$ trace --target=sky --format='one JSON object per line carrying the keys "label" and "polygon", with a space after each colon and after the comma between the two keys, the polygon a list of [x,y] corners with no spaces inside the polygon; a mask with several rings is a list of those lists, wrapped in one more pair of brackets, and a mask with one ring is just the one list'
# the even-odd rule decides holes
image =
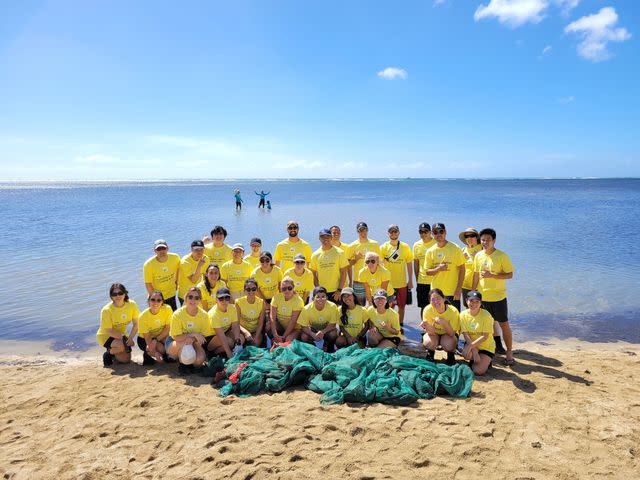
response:
{"label": "sky", "polygon": [[502,0],[342,1],[121,1],[38,1],[0,2],[0,181],[269,178],[331,178],[610,177],[639,177],[640,171],[640,3],[635,0]]}

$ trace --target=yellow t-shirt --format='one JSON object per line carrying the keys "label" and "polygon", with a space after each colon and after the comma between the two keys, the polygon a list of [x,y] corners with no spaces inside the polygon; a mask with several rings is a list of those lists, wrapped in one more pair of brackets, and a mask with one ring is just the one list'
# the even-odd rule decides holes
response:
{"label": "yellow t-shirt", "polygon": [[[357,304],[354,309],[346,311],[347,321],[346,325],[340,317],[340,324],[351,336],[355,337],[362,332],[364,325],[369,319],[368,310]],[[340,308],[339,309],[339,318],[341,313]]]}
{"label": "yellow t-shirt", "polygon": [[282,271],[278,266],[273,265],[271,272],[267,273],[263,272],[260,267],[255,268],[251,273],[251,277],[255,279],[261,292],[265,299],[271,299],[279,290],[279,285],[283,278]]}
{"label": "yellow t-shirt", "polygon": [[126,334],[128,324],[138,320],[140,313],[136,304],[133,300],[129,300],[121,307],[116,307],[112,301],[101,309],[100,325],[96,335],[98,344],[102,347],[110,336],[107,332],[108,329],[114,329],[122,334]]}
{"label": "yellow t-shirt", "polygon": [[298,321],[298,325],[301,327],[309,327],[316,332],[323,329],[330,324],[339,324],[339,307],[331,302],[327,300],[324,307],[321,311],[317,309],[314,302],[312,302],[304,307],[301,312]]}
{"label": "yellow t-shirt", "polygon": [[471,290],[472,286],[474,271],[474,260],[476,253],[482,250],[482,245],[477,245],[471,248],[467,246],[462,248],[463,255],[465,258],[465,275],[463,283],[462,288],[467,290]]}
{"label": "yellow t-shirt", "polygon": [[428,305],[423,311],[422,317],[424,321],[435,327],[435,331],[437,335],[442,335],[447,333],[443,326],[434,323],[435,317],[440,317],[447,320],[455,334],[460,331],[459,314],[458,310],[453,306],[447,304],[444,313],[439,313],[432,305]]}
{"label": "yellow t-shirt", "polygon": [[294,268],[290,268],[284,272],[284,277],[291,277],[294,283],[294,291],[302,298],[305,292],[309,293],[315,288],[313,274],[308,268],[304,269],[303,275],[299,276],[296,274]]}
{"label": "yellow t-shirt", "polygon": [[162,292],[165,299],[174,297],[176,292],[176,277],[178,272],[181,259],[177,254],[169,252],[166,262],[159,262],[155,256],[146,261],[143,268],[144,283],[151,283],[153,288]]}
{"label": "yellow t-shirt", "polygon": [[219,247],[215,247],[213,243],[205,244],[205,254],[209,259],[210,263],[215,264],[222,266],[226,262],[232,260],[232,250],[230,246],[223,243],[223,245]]}
{"label": "yellow t-shirt", "polygon": [[471,314],[469,309],[462,311],[459,318],[460,322],[460,333],[467,333],[473,342],[474,341],[483,334],[488,334],[487,338],[477,346],[478,350],[486,350],[492,353],[495,353],[495,342],[493,336],[493,318],[488,311],[481,309],[475,317]]}
{"label": "yellow t-shirt", "polygon": [[[273,298],[271,302],[271,306],[276,307],[277,319],[281,326],[287,327],[294,311],[301,311],[304,307],[304,305],[301,297],[295,294],[289,300],[285,300],[283,293],[277,293]],[[299,325],[295,328],[299,330]]]}
{"label": "yellow t-shirt", "polygon": [[253,304],[249,303],[246,296],[236,299],[235,305],[239,308],[239,317],[240,325],[250,332],[255,333],[257,329],[260,316],[265,304],[264,300],[256,296]]}
{"label": "yellow t-shirt", "polygon": [[431,284],[431,289],[440,288],[445,296],[453,296],[457,287],[458,279],[458,267],[463,266],[465,262],[465,259],[460,248],[452,242],[448,241],[441,249],[436,243],[426,251],[423,268],[426,270],[434,268],[444,262],[448,264],[448,270],[437,272],[433,277]]}
{"label": "yellow t-shirt", "polygon": [[243,260],[241,263],[237,264],[230,260],[223,264],[220,268],[220,273],[221,277],[226,283],[230,291],[235,293],[244,291],[244,283],[251,275],[252,268],[250,264]]}
{"label": "yellow t-shirt", "polygon": [[312,252],[310,244],[300,238],[298,242],[291,242],[288,237],[277,244],[274,254],[274,261],[277,262],[281,261],[282,263],[281,268],[283,272],[294,266],[293,259],[296,254],[304,254],[306,262],[309,262],[311,258]]}
{"label": "yellow t-shirt", "polygon": [[[392,333],[386,326],[390,326],[399,332],[401,328],[398,313],[391,309],[387,309],[383,314],[378,313],[377,309],[373,306],[372,306],[367,309],[368,316],[371,322],[378,330],[383,337],[394,338],[398,338],[402,339],[402,333]],[[386,323],[385,327],[380,326],[382,322]]]}
{"label": "yellow t-shirt", "polygon": [[170,336],[174,338],[179,335],[190,333],[199,333],[205,337],[212,335],[213,333],[211,329],[208,315],[203,309],[199,308],[195,316],[190,316],[185,307],[181,307],[172,314],[170,328]]}
{"label": "yellow t-shirt", "polygon": [[149,308],[148,308],[141,313],[139,319],[138,336],[143,337],[147,333],[153,338],[155,338],[162,333],[165,326],[170,325],[171,319],[173,312],[169,305],[164,304],[160,308],[157,314],[154,315]]}
{"label": "yellow t-shirt", "polygon": [[413,244],[413,255],[415,260],[418,260],[419,270],[417,279],[417,283],[421,284],[430,285],[433,277],[426,275],[424,267],[424,259],[426,251],[433,245],[435,244],[435,240],[431,239],[430,241],[426,243],[421,239]]}
{"label": "yellow t-shirt", "polygon": [[228,304],[226,313],[221,311],[216,303],[209,311],[208,315],[210,323],[210,327],[213,335],[216,335],[215,328],[221,328],[224,332],[228,331],[232,324],[238,321],[237,311],[233,304]]}
{"label": "yellow t-shirt", "polygon": [[244,257],[244,260],[251,264],[254,269],[260,266],[259,256],[254,256],[250,254]]}
{"label": "yellow t-shirt", "polygon": [[[488,256],[484,250],[477,253],[474,260],[474,272],[480,273],[487,270],[493,273],[511,273],[515,271],[508,255],[502,251],[497,249]],[[483,301],[494,302],[500,301],[507,297],[506,290],[506,280],[491,278],[484,279],[479,277],[478,290],[482,293]]]}
{"label": "yellow t-shirt", "polygon": [[339,282],[340,281],[341,269],[348,267],[349,263],[346,255],[344,251],[336,247],[332,246],[329,250],[324,251],[321,247],[312,254],[309,268],[317,273],[319,286],[323,286],[328,292],[334,292],[340,287]]}
{"label": "yellow t-shirt", "polygon": [[194,274],[198,265],[198,261],[194,259],[191,254],[187,254],[181,259],[180,266],[180,270],[178,278],[178,297],[184,299],[184,297],[189,288],[196,286],[202,279],[202,275],[209,264],[209,259],[205,254],[203,257],[203,262],[200,271],[200,275],[196,282],[192,282],[189,280],[189,276]]}
{"label": "yellow t-shirt", "polygon": [[413,255],[410,247],[406,243],[399,241],[397,248],[389,242],[385,242],[380,248],[384,266],[388,269],[391,274],[391,283],[394,288],[402,288],[407,286],[408,282],[406,265],[413,263]]}
{"label": "yellow t-shirt", "polygon": [[388,296],[391,296],[395,292],[393,284],[391,280],[391,273],[382,265],[378,264],[377,268],[375,273],[372,273],[367,266],[363,267],[358,274],[361,282],[369,285],[371,296],[379,289],[382,288],[382,282],[389,281],[386,290]]}
{"label": "yellow t-shirt", "polygon": [[362,253],[362,257],[354,263],[354,281],[361,281],[359,277],[359,272],[365,267],[364,256],[367,252],[374,252],[380,254],[380,249],[379,244],[377,241],[369,239],[367,242],[361,243],[359,238],[358,238],[348,246],[347,256],[349,261],[354,261],[356,253]]}
{"label": "yellow t-shirt", "polygon": [[201,293],[202,300],[201,301],[201,305],[204,309],[205,300],[208,306],[207,310],[211,308],[216,304],[216,293],[219,288],[226,287],[226,283],[220,279],[216,283],[211,289],[211,293],[208,292],[205,284],[204,280],[200,282],[197,286]]}

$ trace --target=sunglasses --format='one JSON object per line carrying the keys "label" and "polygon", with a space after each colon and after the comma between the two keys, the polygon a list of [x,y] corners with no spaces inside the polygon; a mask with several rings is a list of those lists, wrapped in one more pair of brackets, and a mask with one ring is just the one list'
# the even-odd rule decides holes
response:
{"label": "sunglasses", "polygon": [[288,229],[286,230],[297,230],[300,228],[296,226],[290,226],[286,228]]}
{"label": "sunglasses", "polygon": [[395,229],[391,229],[393,230],[389,230],[388,233],[393,234],[399,233],[399,230]]}
{"label": "sunglasses", "polygon": [[430,232],[430,230],[421,230],[423,229],[419,230],[420,235],[421,234],[425,234]]}
{"label": "sunglasses", "polygon": [[260,263],[271,263],[271,260],[267,259],[262,259],[264,260],[260,260]]}
{"label": "sunglasses", "polygon": [[196,295],[187,295],[186,298],[188,300],[200,300],[201,298],[200,296]]}
{"label": "sunglasses", "polygon": [[150,298],[149,301],[155,303],[159,303],[163,302],[163,299],[159,298]]}
{"label": "sunglasses", "polygon": [[158,246],[160,247],[155,248],[156,251],[167,250],[167,247],[162,246]]}
{"label": "sunglasses", "polygon": [[245,288],[245,291],[248,292],[256,292],[257,290],[257,288],[253,287],[255,288]]}
{"label": "sunglasses", "polygon": [[216,298],[220,301],[229,301],[231,300],[231,296],[220,296],[222,297],[218,297]]}
{"label": "sunglasses", "polygon": [[443,229],[436,229],[432,230],[432,233],[437,234],[444,234],[445,232],[445,230]]}
{"label": "sunglasses", "polygon": [[302,264],[306,263],[306,262],[302,260],[298,260],[293,262],[296,264]]}
{"label": "sunglasses", "polygon": [[465,233],[464,238],[476,238],[476,235],[474,234],[466,234]]}
{"label": "sunglasses", "polygon": [[370,259],[369,260],[365,260],[365,264],[375,264],[376,262],[376,260]]}
{"label": "sunglasses", "polygon": [[293,287],[291,286],[286,286],[281,288],[282,291],[289,291],[293,290]]}
{"label": "sunglasses", "polygon": [[326,300],[327,298],[327,296],[323,294],[317,294],[315,297],[315,299],[322,299]]}
{"label": "sunglasses", "polygon": [[121,291],[116,291],[110,294],[112,295],[109,296],[113,297],[125,295],[125,293]]}

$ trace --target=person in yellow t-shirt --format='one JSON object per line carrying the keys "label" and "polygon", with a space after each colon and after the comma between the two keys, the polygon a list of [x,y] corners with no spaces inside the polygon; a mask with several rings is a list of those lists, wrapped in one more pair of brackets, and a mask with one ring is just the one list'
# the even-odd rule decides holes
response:
{"label": "person in yellow t-shirt", "polygon": [[315,287],[312,293],[312,302],[304,307],[301,312],[298,320],[298,324],[301,328],[301,341],[312,344],[319,341],[324,340],[323,350],[327,352],[332,353],[335,349],[335,342],[337,338],[337,325],[339,321],[338,307],[333,303],[328,301],[328,295],[327,291],[323,286]]}
{"label": "person in yellow t-shirt", "polygon": [[[496,322],[494,326],[494,341],[496,345],[496,353],[505,354],[505,364],[510,365],[514,364],[512,332],[509,325],[506,286],[506,280],[513,279],[514,267],[506,253],[495,248],[496,233],[494,229],[486,228],[480,231],[480,238],[483,250],[477,253],[474,260],[474,271],[473,288],[479,290],[483,298],[482,306],[489,312]],[[502,347],[499,333],[500,329],[505,342],[506,350]]]}
{"label": "person in yellow t-shirt", "polygon": [[245,290],[245,296],[239,298],[235,303],[240,324],[240,330],[245,339],[245,344],[266,348],[265,323],[265,318],[267,303],[261,298],[257,297],[258,285],[254,278],[250,278],[245,281],[244,292]]}
{"label": "person in yellow t-shirt", "polygon": [[203,281],[197,285],[201,293],[201,308],[206,311],[210,310],[216,303],[215,294],[219,288],[226,287],[226,283],[221,279],[219,266],[216,264],[209,264],[205,271]]}
{"label": "person in yellow t-shirt", "polygon": [[203,279],[204,268],[209,264],[209,259],[204,253],[204,243],[200,240],[194,240],[191,244],[191,252],[182,258],[180,264],[180,273],[178,279],[178,299],[182,307],[184,300],[184,296],[189,288],[193,286],[197,286]]}
{"label": "person in yellow t-shirt", "polygon": [[429,305],[429,293],[431,286],[432,277],[427,275],[424,268],[424,259],[426,251],[435,243],[431,235],[431,228],[428,223],[424,222],[419,225],[418,230],[420,239],[413,244],[414,268],[414,272],[417,284],[416,289],[417,304],[421,310],[421,314],[426,306]]}
{"label": "person in yellow t-shirt", "polygon": [[[101,309],[100,325],[96,335],[98,344],[106,349],[103,355],[103,366],[112,366],[114,359],[121,363],[130,363],[133,340],[138,330],[139,311],[135,302],[129,298],[127,289],[121,283],[115,283],[110,286],[109,294],[112,301]],[[128,337],[126,334],[129,323],[133,324]]]}
{"label": "person in yellow t-shirt", "polygon": [[374,305],[367,309],[369,320],[369,328],[367,334],[369,347],[386,348],[393,348],[398,346],[402,341],[403,337],[397,312],[387,307],[387,291],[380,289],[373,294],[373,299]]}
{"label": "person in yellow t-shirt", "polygon": [[232,301],[234,301],[243,295],[244,281],[251,276],[252,268],[250,264],[243,259],[244,251],[244,247],[239,243],[233,244],[232,252],[233,256],[232,260],[225,262],[220,268],[221,277],[225,282],[231,293]]}
{"label": "person in yellow t-shirt", "polygon": [[148,300],[148,308],[143,311],[140,315],[137,341],[138,347],[143,351],[143,365],[153,365],[156,361],[161,362],[165,360],[165,341],[169,334],[171,317],[173,312],[169,306],[164,304],[164,300],[161,292],[156,290],[149,295]]}
{"label": "person in yellow t-shirt", "polygon": [[208,313],[210,323],[210,327],[213,332],[213,337],[208,341],[207,350],[216,354],[224,353],[230,359],[233,355],[232,351],[236,344],[244,345],[245,338],[240,331],[237,310],[231,302],[231,293],[228,288],[222,287],[216,293],[216,304]]}
{"label": "person in yellow t-shirt", "polygon": [[368,238],[369,229],[365,222],[359,222],[356,227],[358,238],[348,245],[348,259],[353,269],[353,282],[352,286],[360,304],[364,305],[367,299],[365,295],[365,288],[364,284],[359,278],[359,273],[365,266],[364,262],[366,253],[369,252],[380,254],[380,248],[378,242]]}
{"label": "person in yellow t-shirt", "polygon": [[432,226],[432,233],[436,243],[426,251],[424,262],[425,273],[433,277],[431,284],[432,289],[438,288],[442,290],[450,304],[459,309],[462,285],[465,273],[465,260],[461,250],[458,246],[446,240],[446,226],[442,223],[437,223]]}
{"label": "person in yellow t-shirt", "polygon": [[461,298],[463,307],[467,307],[466,298],[467,293],[472,289],[474,272],[474,258],[477,253],[482,250],[482,246],[480,244],[480,238],[477,230],[473,228],[468,228],[464,231],[459,233],[458,237],[464,246],[462,252],[465,258],[465,275],[462,287],[462,294]]}
{"label": "person in yellow t-shirt", "polygon": [[212,242],[205,244],[205,254],[209,259],[210,262],[221,266],[226,262],[232,260],[232,250],[230,246],[224,243],[227,236],[227,232],[225,228],[217,224],[211,231],[211,236]]}
{"label": "person in yellow t-shirt", "polygon": [[[341,230],[339,226],[334,225],[329,228],[331,235],[331,244],[344,251],[348,260],[349,250],[349,245],[341,241]],[[347,281],[347,285],[352,285],[352,275],[351,266],[350,263],[347,269],[347,275],[348,279]]]}
{"label": "person in yellow t-shirt", "polygon": [[394,288],[391,282],[391,274],[380,262],[380,258],[378,254],[374,252],[367,252],[365,259],[365,266],[359,271],[358,275],[365,289],[365,295],[366,301],[369,306],[373,306],[373,300],[372,296],[374,291],[381,289],[386,291],[388,295],[388,300],[392,308],[393,304],[395,300],[394,295]]}
{"label": "person in yellow t-shirt", "polygon": [[166,303],[175,311],[177,307],[175,296],[179,275],[180,257],[176,254],[170,253],[168,245],[165,240],[159,239],[154,242],[154,248],[155,256],[150,258],[144,263],[143,270],[144,283],[148,294],[155,290],[161,291]]}
{"label": "person in yellow t-shirt", "polygon": [[299,224],[295,221],[292,220],[288,222],[287,227],[288,237],[277,244],[274,254],[275,263],[280,267],[283,272],[294,266],[293,259],[296,254],[301,254],[305,256],[305,260],[309,263],[312,253],[309,243],[302,239],[298,236],[299,230]]}
{"label": "person in yellow t-shirt", "polygon": [[301,311],[304,306],[301,298],[295,293],[293,280],[289,277],[283,277],[280,288],[281,292],[276,294],[272,299],[270,307],[270,320],[268,333],[273,342],[280,343],[284,341],[288,342],[300,338],[300,328],[297,321]]}
{"label": "person in yellow t-shirt", "polygon": [[340,332],[336,342],[336,348],[343,348],[357,343],[363,349],[366,343],[366,335],[368,327],[368,313],[366,309],[358,304],[358,300],[351,287],[345,287],[341,293],[340,319],[339,328]]}
{"label": "person in yellow t-shirt", "polygon": [[465,339],[465,346],[462,353],[465,359],[469,360],[471,367],[475,375],[483,375],[491,365],[495,350],[495,343],[492,336],[493,332],[493,325],[494,321],[490,313],[481,307],[482,303],[482,296],[480,292],[473,290],[467,294],[467,299],[468,309],[461,313],[460,318],[460,330]]}
{"label": "person in yellow t-shirt", "polygon": [[345,286],[345,282],[349,265],[345,252],[331,244],[331,233],[328,229],[324,229],[319,232],[319,239],[322,246],[312,254],[309,266],[314,275],[314,281],[315,285],[324,287],[328,292],[329,301],[336,303],[339,301],[341,289]]}
{"label": "person in yellow t-shirt", "polygon": [[250,246],[251,252],[243,258],[244,260],[251,264],[254,269],[260,266],[260,260],[261,253],[262,243],[260,238],[255,237],[250,240]]}
{"label": "person in yellow t-shirt", "polygon": [[430,293],[430,304],[424,310],[422,316],[423,320],[419,326],[426,330],[422,342],[427,352],[427,360],[434,362],[435,356],[435,352],[438,346],[442,346],[442,348],[447,354],[446,365],[455,365],[455,359],[454,352],[457,344],[460,327],[459,322],[459,312],[454,306],[447,304],[443,292],[439,289],[432,289]]}
{"label": "person in yellow t-shirt", "polygon": [[[190,345],[194,348],[196,355],[193,365],[196,367],[201,367],[206,358],[205,348],[209,338],[213,335],[208,316],[206,312],[200,308],[201,295],[200,290],[196,287],[191,287],[187,292],[185,296],[185,304],[172,314],[169,336],[165,342],[167,354],[175,360],[179,360],[183,349],[186,345]],[[188,365],[184,365],[179,362],[179,372],[183,374],[189,371]]]}
{"label": "person in yellow t-shirt", "polygon": [[407,303],[408,291],[413,288],[413,255],[409,245],[399,240],[400,231],[398,226],[394,224],[388,227],[388,231],[389,241],[385,242],[380,248],[384,265],[391,274],[391,283],[395,291],[396,300],[395,303],[397,305],[400,324],[403,325],[405,308]]}
{"label": "person in yellow t-shirt", "polygon": [[304,255],[300,254],[296,254],[294,258],[294,266],[283,273],[284,277],[291,277],[294,283],[294,290],[302,299],[304,304],[306,305],[309,297],[310,292],[314,289],[314,279],[313,274],[309,269],[305,267],[306,263]]}
{"label": "person in yellow t-shirt", "polygon": [[255,279],[258,285],[258,296],[263,299],[269,304],[274,295],[278,293],[280,284],[283,278],[283,275],[281,269],[273,264],[272,256],[270,252],[263,252],[260,257],[260,266],[256,268],[251,272],[250,277]]}

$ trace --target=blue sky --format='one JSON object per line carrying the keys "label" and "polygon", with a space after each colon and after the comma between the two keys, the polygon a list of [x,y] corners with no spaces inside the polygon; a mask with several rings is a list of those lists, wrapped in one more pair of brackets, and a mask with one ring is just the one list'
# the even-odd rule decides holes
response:
{"label": "blue sky", "polygon": [[640,176],[640,54],[638,46],[640,3],[632,0],[427,0],[415,2],[186,1],[1,1],[0,5],[0,180],[93,180],[182,178],[403,177],[513,177]]}

